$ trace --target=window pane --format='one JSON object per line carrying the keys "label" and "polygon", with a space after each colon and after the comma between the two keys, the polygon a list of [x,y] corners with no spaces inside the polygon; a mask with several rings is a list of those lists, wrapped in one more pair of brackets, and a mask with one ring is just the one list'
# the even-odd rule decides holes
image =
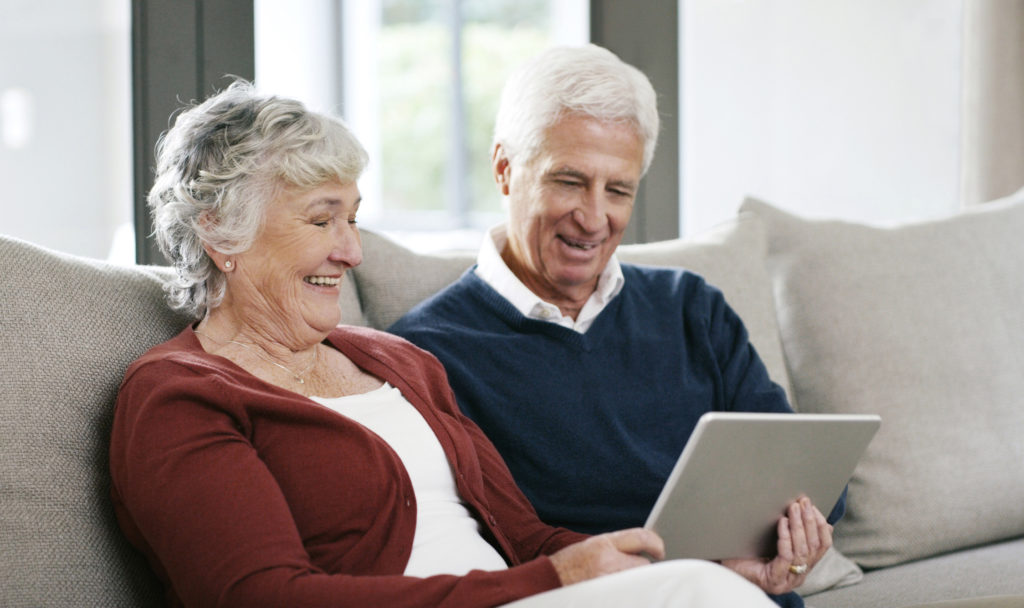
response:
{"label": "window pane", "polygon": [[[494,117],[501,88],[511,68],[553,43],[586,43],[588,30],[588,0],[341,0],[340,9],[329,0],[293,4],[279,0],[256,0],[257,85],[262,89],[299,98],[317,109],[339,110],[370,152],[370,165],[360,184],[365,202],[361,210],[361,224],[399,237],[404,243],[419,249],[458,246],[475,247],[483,230],[503,218],[499,198],[490,175],[490,145]],[[331,79],[341,73],[334,98],[312,83]],[[335,57],[323,52],[331,40],[340,40]],[[335,34],[326,34],[324,23],[338,26]],[[304,26],[289,26],[285,20],[303,20]],[[274,14],[288,5],[289,17]]]}
{"label": "window pane", "polygon": [[80,255],[129,263],[134,262],[134,243],[131,226],[132,186],[130,77],[129,0],[0,0],[0,182],[5,186],[0,202],[0,232],[51,248]]}

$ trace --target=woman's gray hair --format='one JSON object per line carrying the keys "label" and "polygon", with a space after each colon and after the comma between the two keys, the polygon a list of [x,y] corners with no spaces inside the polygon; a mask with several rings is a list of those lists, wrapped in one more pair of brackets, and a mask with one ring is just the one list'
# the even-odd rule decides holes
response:
{"label": "woman's gray hair", "polygon": [[257,93],[252,84],[238,79],[223,91],[179,113],[172,128],[162,135],[157,145],[156,180],[148,196],[158,246],[177,270],[177,279],[167,287],[171,306],[200,318],[223,300],[226,278],[204,251],[204,243],[225,254],[239,254],[249,249],[262,227],[269,203],[285,188],[313,189],[333,179],[344,184],[356,182],[367,162],[367,152],[341,120],[308,110],[298,101]]}
{"label": "woman's gray hair", "polygon": [[648,78],[638,69],[624,62],[607,49],[591,44],[581,47],[552,47],[518,68],[507,81],[503,90],[495,124],[494,143],[502,145],[511,160],[519,156],[524,163],[532,160],[540,151],[546,131],[567,114],[582,115],[608,122],[626,122],[634,126],[644,145],[642,172],[647,171],[653,158],[658,136],[659,124],[656,94]]}

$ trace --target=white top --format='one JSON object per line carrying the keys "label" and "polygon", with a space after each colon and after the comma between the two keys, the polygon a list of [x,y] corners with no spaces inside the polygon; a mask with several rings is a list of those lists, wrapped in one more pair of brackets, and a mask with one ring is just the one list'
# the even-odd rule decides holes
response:
{"label": "white top", "polygon": [[599,278],[596,290],[588,299],[575,320],[571,317],[562,315],[558,307],[541,299],[522,283],[508,267],[500,255],[508,241],[506,225],[499,225],[491,230],[484,239],[477,260],[476,274],[507,300],[526,317],[555,323],[582,333],[586,332],[605,307],[623,289],[624,279],[618,258],[613,254]]}
{"label": "white top", "polygon": [[400,458],[410,477],[417,503],[417,518],[411,556],[405,570],[406,575],[424,577],[439,574],[462,575],[474,569],[493,571],[508,568],[505,559],[480,535],[480,527],[458,495],[452,471],[438,440],[424,419],[396,388],[386,383],[381,388],[368,393],[334,398],[311,397],[317,402],[363,425],[386,441]]}

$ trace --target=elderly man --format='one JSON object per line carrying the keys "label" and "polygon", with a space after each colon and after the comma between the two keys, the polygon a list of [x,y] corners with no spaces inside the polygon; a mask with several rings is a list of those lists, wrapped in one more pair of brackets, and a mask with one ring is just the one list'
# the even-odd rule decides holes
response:
{"label": "elderly man", "polygon": [[[494,441],[520,486],[546,522],[590,533],[642,525],[699,417],[709,410],[791,412],[783,390],[771,381],[741,322],[718,290],[684,270],[644,268],[620,263],[614,255],[630,218],[639,184],[653,157],[658,131],[656,95],[646,76],[605,49],[592,46],[552,49],[524,65],[506,84],[497,116],[492,153],[493,176],[508,208],[508,223],[492,230],[482,246],[477,264],[452,285],[406,314],[391,330],[435,354],[445,366],[460,407]],[[802,600],[793,591],[831,544],[831,527],[816,506],[794,502],[783,522],[779,555],[773,560],[729,560],[726,564],[760,586],[784,606],[801,606]],[[837,521],[844,508],[841,500],[828,520]]]}

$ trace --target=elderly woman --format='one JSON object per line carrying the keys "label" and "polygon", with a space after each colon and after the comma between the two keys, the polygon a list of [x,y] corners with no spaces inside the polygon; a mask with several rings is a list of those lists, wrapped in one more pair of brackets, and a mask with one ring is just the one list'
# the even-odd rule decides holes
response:
{"label": "elderly woman", "polygon": [[757,589],[723,567],[703,562],[668,562],[651,566],[645,556],[661,556],[661,541],[652,533],[636,529],[589,537],[541,523],[490,443],[458,410],[438,360],[399,338],[368,329],[340,326],[339,285],[347,271],[362,261],[356,218],[361,199],[356,182],[366,162],[365,151],[341,122],[309,111],[295,101],[258,95],[248,83],[239,82],[180,115],[160,144],[157,180],[149,196],[160,246],[179,272],[169,292],[173,305],[193,314],[198,322],[140,357],[127,371],[117,400],[110,451],[113,501],[122,531],[144,553],[165,587],[169,606],[494,606],[521,600],[524,607],[634,603],[638,605],[762,605],[767,601]]}

